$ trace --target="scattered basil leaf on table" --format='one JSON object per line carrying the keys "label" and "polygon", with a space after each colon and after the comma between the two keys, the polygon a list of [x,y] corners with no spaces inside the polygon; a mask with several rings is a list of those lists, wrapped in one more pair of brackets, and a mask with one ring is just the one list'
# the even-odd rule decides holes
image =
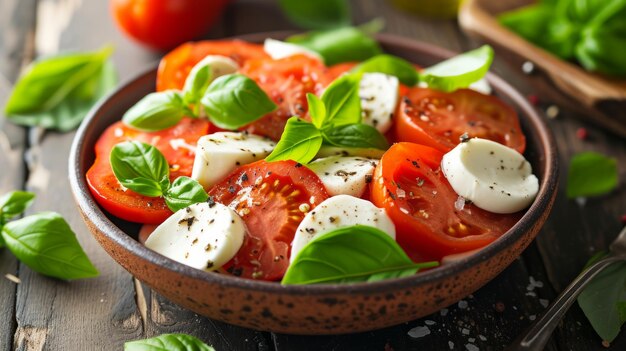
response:
{"label": "scattered basil leaf on table", "polygon": [[291,0],[279,0],[279,4],[282,10],[291,22],[305,29],[328,29],[347,26],[351,23],[350,9],[347,0],[317,0],[313,1]]}
{"label": "scattered basil leaf on table", "polygon": [[593,152],[585,152],[574,155],[570,162],[568,173],[566,192],[568,198],[595,196],[605,194],[616,188],[618,181],[617,163],[615,159]]}
{"label": "scattered basil leaf on table", "polygon": [[125,141],[114,146],[110,154],[110,163],[114,174],[121,185],[141,195],[152,197],[164,197],[166,204],[171,211],[175,212],[192,204],[206,201],[208,196],[204,189],[197,181],[187,177],[178,177],[171,185],[169,177],[169,166],[163,154],[154,146],[137,141]]}
{"label": "scattered basil leaf on table", "polygon": [[430,88],[449,92],[461,88],[465,88],[484,77],[493,61],[494,53],[493,49],[489,45],[485,45],[477,49],[472,50],[456,56],[424,69],[419,76],[420,81],[427,83]]}
{"label": "scattered basil leaf on table", "polygon": [[302,249],[291,263],[281,283],[286,285],[295,284],[338,283],[368,282],[414,275],[419,269],[437,266],[437,262],[414,263],[391,237],[377,228],[359,225],[336,229],[315,238]]}
{"label": "scattered basil leaf on table", "polygon": [[265,160],[270,162],[290,159],[305,164],[313,159],[322,145],[323,140],[321,132],[313,124],[300,119],[296,117],[291,117],[287,122],[283,133],[279,141],[271,154],[267,156]]}
{"label": "scattered basil leaf on table", "polygon": [[129,109],[127,110],[122,119],[124,123],[136,129],[149,132],[162,130],[174,126],[186,115],[190,115],[182,96],[178,91],[164,91],[151,93],[147,95]]}
{"label": "scattered basil leaf on table", "polygon": [[29,126],[36,126],[63,131],[68,131],[77,127],[92,106],[102,97],[115,87],[117,79],[113,65],[108,59],[112,52],[111,47],[106,47],[96,52],[86,53],[65,54],[38,59],[30,67],[20,78],[16,84],[5,106],[5,113],[9,119],[18,124]]}
{"label": "scattered basil leaf on table", "polygon": [[357,123],[347,125],[335,126],[323,130],[324,143],[334,146],[350,148],[359,148],[378,149],[385,150],[389,148],[389,145],[386,138],[373,126],[366,124]]}
{"label": "scattered basil leaf on table", "polygon": [[2,236],[6,245],[17,258],[38,273],[53,277],[67,280],[94,277],[99,274],[80,246],[75,234],[67,223],[59,214],[52,212],[42,212],[7,223],[2,229]]}
{"label": "scattered basil leaf on table", "polygon": [[371,58],[361,63],[352,70],[353,73],[368,73],[377,72],[397,77],[403,84],[410,86],[416,85],[418,81],[418,74],[414,66],[409,62],[393,55],[383,54]]}
{"label": "scattered basil leaf on table", "polygon": [[[588,284],[579,296],[577,300],[586,317],[590,322],[594,329],[602,339],[611,342],[617,337],[625,321],[626,313],[626,262],[616,262],[603,270]],[[586,265],[585,269],[607,255],[606,253],[602,252],[593,256]]]}
{"label": "scattered basil leaf on table", "polygon": [[235,129],[250,123],[266,114],[275,110],[277,106],[257,84],[255,81],[241,74],[230,74],[215,79],[209,86],[201,100],[201,102],[205,109],[212,123],[221,128],[230,129]]}
{"label": "scattered basil leaf on table", "polygon": [[215,351],[213,347],[209,346],[200,340],[192,336],[184,334],[163,334],[155,337],[143,340],[138,340],[126,342],[124,346],[124,351]]}
{"label": "scattered basil leaf on table", "polygon": [[6,222],[14,217],[19,215],[25,211],[32,203],[35,197],[35,194],[31,192],[21,191],[13,191],[0,197],[0,226],[5,224]]}

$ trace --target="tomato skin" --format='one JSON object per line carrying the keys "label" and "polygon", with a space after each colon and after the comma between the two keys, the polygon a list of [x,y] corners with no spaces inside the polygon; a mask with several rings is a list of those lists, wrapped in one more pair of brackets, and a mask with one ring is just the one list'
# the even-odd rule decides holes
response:
{"label": "tomato skin", "polygon": [[111,11],[119,27],[130,37],[152,48],[162,50],[170,49],[183,42],[193,39],[207,31],[217,20],[223,11],[228,0],[197,1],[193,0],[110,0]]}
{"label": "tomato skin", "polygon": [[155,224],[160,224],[172,214],[162,198],[153,198],[142,196],[130,190],[123,190],[112,171],[109,159],[110,152],[117,143],[129,140],[136,140],[153,145],[161,151],[170,165],[170,179],[174,180],[180,176],[190,176],[195,155],[188,149],[181,147],[174,149],[169,142],[173,139],[182,139],[188,144],[194,146],[199,137],[208,133],[210,124],[205,120],[185,118],[175,126],[162,131],[150,133],[138,131],[127,126],[120,121],[108,127],[99,138],[95,146],[95,161],[85,175],[91,192],[95,199],[103,208],[116,217],[133,222]]}
{"label": "tomato skin", "polygon": [[482,94],[468,89],[461,89],[451,93],[447,93],[426,88],[413,87],[409,90],[400,101],[396,115],[395,131],[399,141],[412,142],[430,146],[446,153],[459,143],[459,137],[466,132],[469,137],[478,137],[493,140],[523,153],[526,145],[525,137],[522,132],[517,114],[512,108],[496,97]]}
{"label": "tomato skin", "polygon": [[465,204],[462,210],[454,209],[458,196],[451,187],[440,170],[440,165],[443,153],[427,146],[403,142],[393,145],[383,156],[375,170],[371,188],[371,201],[378,207],[384,208],[396,226],[396,240],[412,258],[438,260],[447,255],[465,252],[481,248],[495,240],[513,226],[521,218],[521,213],[506,215],[491,213],[480,209],[471,204]]}
{"label": "tomato skin", "polygon": [[264,52],[262,45],[247,42],[239,40],[226,40],[210,41],[206,41],[190,42],[182,44],[170,52],[162,58],[159,64],[157,72],[156,91],[162,91],[172,89],[182,90],[185,80],[193,66],[208,55],[219,55],[226,56],[232,59],[240,65],[244,65],[249,59],[266,59],[270,57]]}
{"label": "tomato skin", "polygon": [[308,211],[302,211],[301,206],[308,206],[310,211],[328,197],[324,185],[314,172],[293,161],[266,162],[262,160],[241,167],[208,191],[213,201],[231,206],[242,217],[248,230],[243,245],[235,257],[222,268],[235,275],[249,278],[274,281],[282,278],[289,264],[290,249],[297,227]]}

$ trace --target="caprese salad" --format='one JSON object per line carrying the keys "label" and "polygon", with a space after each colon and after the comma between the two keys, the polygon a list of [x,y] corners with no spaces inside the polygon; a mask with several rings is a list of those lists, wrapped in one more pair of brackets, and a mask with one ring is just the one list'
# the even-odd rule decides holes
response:
{"label": "caprese salad", "polygon": [[105,210],[124,220],[146,224],[142,236],[147,247],[174,260],[202,270],[288,284],[371,281],[415,274],[418,270],[435,266],[450,256],[483,248],[515,224],[538,192],[538,181],[524,156],[525,140],[515,111],[491,93],[483,78],[491,63],[494,52],[487,45],[425,69],[386,53],[370,40],[366,60],[327,65],[338,57],[350,59],[351,52],[337,52],[341,47],[325,50],[322,43],[310,45],[299,36],[289,41],[267,39],[263,45],[234,40],[186,43],[165,56],[159,65],[156,89],[127,111],[121,120],[106,129],[95,146],[95,162],[86,175],[92,195]]}

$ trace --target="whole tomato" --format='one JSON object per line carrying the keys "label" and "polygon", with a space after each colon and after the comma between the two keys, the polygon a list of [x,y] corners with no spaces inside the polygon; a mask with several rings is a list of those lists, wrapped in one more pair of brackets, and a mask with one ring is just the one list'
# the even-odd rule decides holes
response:
{"label": "whole tomato", "polygon": [[152,48],[160,50],[168,50],[186,41],[193,39],[206,32],[219,18],[229,0],[111,0],[110,4],[113,15],[117,23],[124,33],[136,40]]}

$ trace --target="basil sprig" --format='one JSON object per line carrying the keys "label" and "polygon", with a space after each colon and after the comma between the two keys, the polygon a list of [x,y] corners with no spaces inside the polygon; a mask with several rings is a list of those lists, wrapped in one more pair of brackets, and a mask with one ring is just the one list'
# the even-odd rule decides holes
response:
{"label": "basil sprig", "polygon": [[44,275],[67,280],[94,277],[99,274],[82,249],[75,234],[67,223],[59,214],[52,212],[43,212],[32,215],[10,222],[8,221],[19,215],[31,205],[35,196],[32,192],[15,191],[4,195],[0,199],[0,246],[6,246],[20,261],[28,266],[33,270]]}
{"label": "basil sprig", "polygon": [[163,154],[154,146],[137,141],[125,141],[114,146],[110,154],[110,162],[114,174],[121,185],[139,194],[150,197],[164,197],[168,208],[174,212],[196,203],[206,201],[208,196],[202,186],[196,181],[188,177],[179,177],[171,185],[169,178],[169,166]]}
{"label": "basil sprig", "polygon": [[200,340],[192,336],[184,334],[163,334],[155,337],[143,340],[138,340],[126,342],[124,345],[124,351],[204,351],[215,351],[214,348],[206,344]]}
{"label": "basil sprig", "polygon": [[271,154],[265,160],[270,162],[290,159],[305,164],[312,160],[324,144],[334,146],[348,148],[375,148],[385,150],[389,147],[384,136],[374,127],[361,123],[361,111],[359,94],[360,74],[350,74],[335,80],[326,90],[321,98],[309,93],[307,97],[312,124],[293,116],[288,120],[280,140]]}
{"label": "basil sprig", "polygon": [[187,79],[192,83],[186,84],[183,91],[168,91],[152,93],[146,96],[125,113],[123,120],[126,124],[134,128],[145,131],[158,131],[172,126],[179,122],[183,116],[196,117],[201,117],[200,104],[204,109],[208,118],[215,125],[225,129],[236,129],[250,123],[275,110],[277,106],[257,84],[254,80],[240,74],[230,74],[219,77],[211,81],[210,67],[208,65],[194,71],[194,76]]}
{"label": "basil sprig", "polygon": [[315,238],[301,250],[290,265],[281,283],[286,285],[295,284],[340,283],[369,282],[414,275],[420,269],[438,266],[437,262],[414,263],[391,237],[377,228],[359,225],[336,229]]}
{"label": "basil sprig", "polygon": [[572,198],[603,195],[611,191],[617,187],[618,181],[618,173],[616,160],[601,154],[593,152],[585,152],[574,155],[570,162],[568,173],[566,192],[568,198]]}
{"label": "basil sprig", "polygon": [[28,126],[36,126],[63,131],[68,131],[77,127],[92,106],[102,97],[114,88],[117,82],[117,77],[112,64],[108,59],[112,52],[112,47],[106,47],[96,52],[64,54],[46,57],[35,61],[20,78],[16,84],[5,106],[5,113],[10,120],[18,124]]}

